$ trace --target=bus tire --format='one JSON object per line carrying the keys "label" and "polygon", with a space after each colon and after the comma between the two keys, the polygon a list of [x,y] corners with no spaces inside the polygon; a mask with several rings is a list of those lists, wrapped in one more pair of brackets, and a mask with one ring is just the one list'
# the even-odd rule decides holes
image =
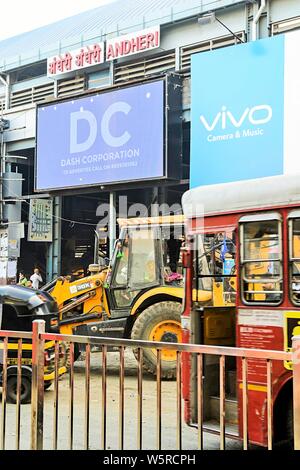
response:
{"label": "bus tire", "polygon": [[279,418],[276,420],[275,435],[275,450],[292,450],[294,446],[294,432],[293,409],[293,398],[291,394],[289,397],[283,397],[287,400],[282,408],[283,402],[280,403],[281,406]]}
{"label": "bus tire", "polygon": [[283,444],[285,448],[289,449],[293,449],[294,443],[294,430],[293,409],[293,400],[291,396],[287,404],[285,422],[284,424],[285,432]]}

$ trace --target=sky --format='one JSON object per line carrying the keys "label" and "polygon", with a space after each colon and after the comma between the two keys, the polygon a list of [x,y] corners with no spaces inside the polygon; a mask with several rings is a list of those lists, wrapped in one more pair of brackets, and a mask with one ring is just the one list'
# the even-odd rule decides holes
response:
{"label": "sky", "polygon": [[0,40],[2,40],[29,31],[65,18],[106,4],[111,3],[116,0],[52,0],[48,1],[40,0],[21,0],[7,1],[3,2],[1,14]]}

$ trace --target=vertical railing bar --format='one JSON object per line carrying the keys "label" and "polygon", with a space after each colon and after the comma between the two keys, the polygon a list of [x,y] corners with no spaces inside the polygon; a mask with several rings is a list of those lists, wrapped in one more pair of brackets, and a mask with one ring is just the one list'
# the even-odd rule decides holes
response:
{"label": "vertical railing bar", "polygon": [[119,450],[123,450],[124,448],[124,346],[119,347],[120,357],[120,367],[119,388]]}
{"label": "vertical railing bar", "polygon": [[300,450],[300,336],[294,336],[292,339],[292,354],[293,376],[293,399],[292,403],[293,423],[293,438],[294,450]]}
{"label": "vertical railing bar", "polygon": [[220,450],[225,450],[225,356],[221,354],[219,362],[220,384]]}
{"label": "vertical railing bar", "polygon": [[161,451],[161,350],[157,350],[157,366],[156,370],[157,374],[157,449]]}
{"label": "vertical railing bar", "polygon": [[6,412],[7,390],[7,370],[8,348],[8,338],[6,337],[4,338],[3,347],[3,353],[2,376],[2,410],[1,433],[1,450],[5,450],[6,427]]}
{"label": "vertical railing bar", "polygon": [[181,389],[181,352],[177,351],[176,370],[177,395],[177,449],[180,450],[182,449],[182,403],[181,394],[182,396]]}
{"label": "vertical railing bar", "polygon": [[89,433],[90,411],[89,407],[90,399],[90,344],[86,344],[85,353],[85,407],[85,450],[89,450]]}
{"label": "vertical railing bar", "polygon": [[17,366],[17,390],[16,411],[16,450],[20,450],[20,423],[21,401],[20,397],[21,393],[21,382],[22,366],[21,368],[22,362],[22,339],[18,339],[18,345]]}
{"label": "vertical railing bar", "polygon": [[137,422],[137,449],[140,450],[142,449],[142,398],[143,392],[142,388],[143,374],[143,350],[142,348],[138,348],[138,393],[137,414]]}
{"label": "vertical railing bar", "polygon": [[107,370],[107,346],[103,344],[102,349],[102,449],[106,451],[106,402],[107,382],[107,376],[106,378]]}
{"label": "vertical railing bar", "polygon": [[247,372],[247,358],[243,357],[242,358],[242,402],[243,424],[243,448],[244,450],[248,450],[248,393]]}
{"label": "vertical railing bar", "polygon": [[272,396],[272,361],[269,359],[267,359],[267,427],[268,433],[267,431],[268,437],[268,450],[272,450],[273,428],[273,417]]}
{"label": "vertical railing bar", "polygon": [[198,426],[198,449],[201,450],[203,449],[203,356],[200,352],[197,355],[197,402],[198,410],[197,408],[198,414],[197,412]]}
{"label": "vertical railing bar", "polygon": [[44,355],[45,351],[44,347],[45,341],[42,336],[45,332],[45,322],[42,320],[34,320],[32,323],[32,383],[31,406],[31,450],[43,450],[44,419],[44,372],[45,362]]}
{"label": "vertical railing bar", "polygon": [[74,421],[74,343],[70,343],[69,355],[70,359],[69,383],[69,391],[70,395],[69,406],[69,414],[70,418],[69,423],[69,447],[71,451],[73,448],[73,443]]}
{"label": "vertical railing bar", "polygon": [[55,340],[55,351],[54,384],[54,404],[53,425],[53,450],[57,450],[58,436],[58,379],[59,375],[58,371],[59,367],[59,342]]}

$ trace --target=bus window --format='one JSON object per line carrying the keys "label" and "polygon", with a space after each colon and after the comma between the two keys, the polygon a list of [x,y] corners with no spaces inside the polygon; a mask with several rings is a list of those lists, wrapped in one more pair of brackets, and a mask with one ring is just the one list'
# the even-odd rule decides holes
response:
{"label": "bus window", "polygon": [[293,219],[289,221],[290,237],[289,263],[290,269],[290,286],[291,300],[296,304],[300,304],[300,219]]}
{"label": "bus window", "polygon": [[130,230],[131,246],[129,266],[129,271],[128,282],[130,289],[151,287],[150,286],[159,282],[158,277],[159,275],[157,267],[157,253],[156,246],[157,234],[156,230],[151,228],[135,229]]}
{"label": "bus window", "polygon": [[279,304],[282,300],[283,293],[282,288],[282,257],[281,234],[281,224],[279,220],[260,220],[251,222],[241,223],[241,276],[243,300],[248,304],[260,303],[265,304]]}
{"label": "bus window", "polygon": [[[208,233],[196,236],[196,246],[194,263],[195,281],[195,285],[198,295],[201,295],[201,291],[210,291],[212,295],[211,301],[215,304],[230,305],[235,303],[236,292],[235,279],[236,275],[235,266],[235,255],[236,251],[235,244],[235,232],[218,232],[216,233]],[[219,292],[219,298],[218,303],[216,300],[218,290]]]}

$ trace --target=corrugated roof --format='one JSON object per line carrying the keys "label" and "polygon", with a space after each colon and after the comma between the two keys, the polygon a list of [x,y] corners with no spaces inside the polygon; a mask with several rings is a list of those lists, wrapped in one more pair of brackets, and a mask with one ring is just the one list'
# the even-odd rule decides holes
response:
{"label": "corrugated roof", "polygon": [[43,59],[67,49],[76,48],[95,40],[99,40],[136,30],[141,29],[157,24],[161,25],[176,21],[198,14],[204,13],[211,10],[228,7],[240,3],[245,3],[241,0],[118,0],[113,2],[37,29],[5,40],[0,41],[0,70],[7,70]]}

